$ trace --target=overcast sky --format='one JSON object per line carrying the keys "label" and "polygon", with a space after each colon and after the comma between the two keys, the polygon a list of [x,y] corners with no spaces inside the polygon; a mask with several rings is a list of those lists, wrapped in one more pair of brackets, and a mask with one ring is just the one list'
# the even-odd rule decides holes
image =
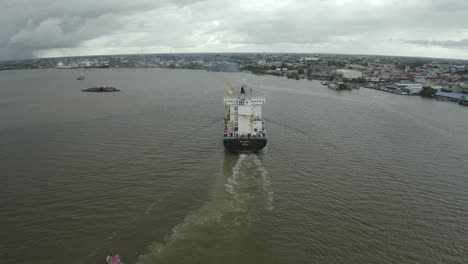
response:
{"label": "overcast sky", "polygon": [[370,54],[438,57],[468,59],[468,0],[192,0],[0,0],[0,59],[131,53],[228,52],[296,52]]}

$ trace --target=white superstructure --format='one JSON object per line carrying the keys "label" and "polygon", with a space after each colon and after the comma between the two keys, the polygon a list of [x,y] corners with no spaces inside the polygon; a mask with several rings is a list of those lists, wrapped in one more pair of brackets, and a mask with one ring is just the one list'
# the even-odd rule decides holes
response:
{"label": "white superstructure", "polygon": [[245,86],[243,86],[240,93],[236,94],[230,89],[226,89],[226,95],[224,98],[225,111],[224,116],[225,123],[224,138],[266,138],[266,131],[264,121],[262,118],[262,107],[265,102],[265,97],[252,96],[252,90],[248,93]]}
{"label": "white superstructure", "polygon": [[396,86],[400,87],[400,90],[406,91],[410,94],[419,94],[423,89],[423,85],[420,83],[409,83],[402,82],[398,83],[395,83]]}
{"label": "white superstructure", "polygon": [[336,71],[337,75],[341,76],[344,79],[355,79],[362,78],[363,75],[362,72],[354,70],[346,69],[339,69],[337,70]]}

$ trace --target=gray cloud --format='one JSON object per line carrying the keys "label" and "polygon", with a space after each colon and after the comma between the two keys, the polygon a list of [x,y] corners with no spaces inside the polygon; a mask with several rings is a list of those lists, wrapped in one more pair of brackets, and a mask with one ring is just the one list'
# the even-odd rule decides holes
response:
{"label": "gray cloud", "polygon": [[131,16],[137,16],[140,12],[169,5],[182,6],[188,4],[189,0],[163,1],[139,0],[128,1],[120,0],[101,0],[97,1],[91,0],[70,1],[44,0],[17,0],[8,2],[0,12],[0,22],[2,26],[0,32],[0,59],[11,58],[25,58],[32,57],[35,51],[44,49],[65,48],[77,47],[85,41],[114,32],[125,27],[122,17]]}
{"label": "gray cloud", "polygon": [[463,39],[459,40],[418,40],[408,41],[408,43],[420,45],[425,46],[438,46],[448,48],[468,48],[468,39]]}
{"label": "gray cloud", "polygon": [[79,1],[63,0],[14,0],[3,4],[0,13],[0,59],[23,58],[38,56],[58,56],[138,52],[143,49],[147,52],[184,52],[259,51],[364,53],[395,55],[431,56],[468,58],[467,44],[468,34],[466,20],[468,16],[468,1],[446,0],[295,0],[272,1],[268,0],[239,0],[235,1],[221,0],[158,0],[83,0]]}

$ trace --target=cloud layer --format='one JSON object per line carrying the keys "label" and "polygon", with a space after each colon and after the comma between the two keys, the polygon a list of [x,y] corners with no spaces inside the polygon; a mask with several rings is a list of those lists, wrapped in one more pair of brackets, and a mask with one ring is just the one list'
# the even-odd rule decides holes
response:
{"label": "cloud layer", "polygon": [[140,53],[195,52],[305,52],[371,54],[443,57],[468,59],[468,1],[460,0],[299,0],[236,0],[200,0],[196,1],[184,0],[98,0],[5,0],[0,11],[0,59],[103,54]]}

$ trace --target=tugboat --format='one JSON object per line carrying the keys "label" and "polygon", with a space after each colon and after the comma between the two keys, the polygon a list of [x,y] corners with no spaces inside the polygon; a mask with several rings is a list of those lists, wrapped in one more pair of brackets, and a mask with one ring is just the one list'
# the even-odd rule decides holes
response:
{"label": "tugboat", "polygon": [[240,93],[233,92],[227,83],[224,100],[224,132],[223,143],[225,148],[229,151],[243,153],[254,152],[258,152],[266,146],[267,142],[265,123],[262,117],[262,107],[265,102],[265,97],[252,96],[252,88],[249,94],[246,93],[247,86],[245,85],[241,86]]}
{"label": "tugboat", "polygon": [[347,89],[351,90],[351,88],[346,87],[346,86],[343,81],[339,80],[334,80],[328,83],[328,88],[336,90],[343,90]]}

